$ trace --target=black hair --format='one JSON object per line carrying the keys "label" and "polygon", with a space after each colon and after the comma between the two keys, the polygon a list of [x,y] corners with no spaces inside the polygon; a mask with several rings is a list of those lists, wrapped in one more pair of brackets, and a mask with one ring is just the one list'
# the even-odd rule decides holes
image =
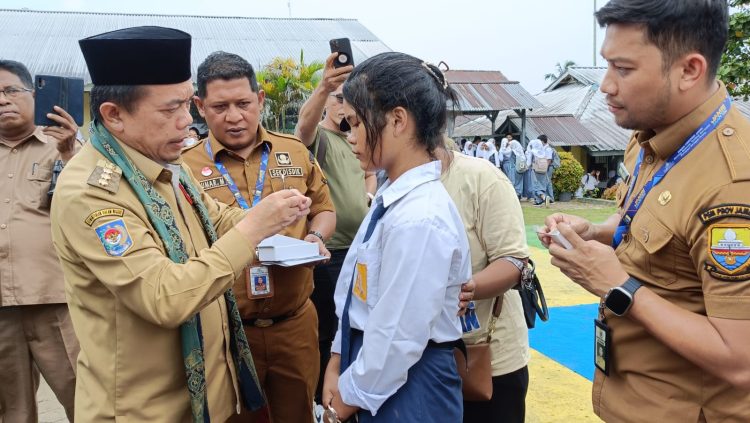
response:
{"label": "black hair", "polygon": [[482,140],[480,136],[476,136],[474,137],[472,142],[482,141],[480,140]]}
{"label": "black hair", "polygon": [[25,88],[33,89],[33,83],[31,75],[29,71],[25,65],[19,62],[11,60],[0,60],[0,70],[4,70],[17,76],[21,81]]}
{"label": "black hair", "polygon": [[538,136],[538,139],[544,142],[547,142],[548,141],[548,137],[545,135],[543,134]]}
{"label": "black hair", "polygon": [[206,95],[206,87],[209,82],[216,80],[223,80],[227,81],[236,79],[247,78],[253,92],[258,93],[258,85],[255,71],[250,63],[240,56],[235,54],[222,51],[217,51],[209,55],[199,66],[197,70],[197,96],[204,99]]}
{"label": "black hair", "polygon": [[663,68],[665,73],[677,59],[691,52],[697,52],[705,57],[708,64],[708,76],[711,81],[716,75],[727,39],[729,16],[727,0],[612,0],[595,13],[598,22],[602,27],[613,24],[628,24],[641,25],[645,28],[646,38],[660,50],[663,56]]}
{"label": "black hair", "polygon": [[110,102],[116,104],[121,107],[129,113],[132,113],[135,108],[137,102],[146,94],[146,90],[145,86],[139,85],[106,85],[96,86],[92,87],[90,94],[90,110],[93,117],[101,123],[103,120],[99,110],[101,105],[106,102]]}
{"label": "black hair", "polygon": [[433,153],[436,148],[444,145],[443,133],[447,123],[447,109],[449,100],[455,106],[458,101],[454,90],[449,86],[441,70],[434,65],[426,63],[415,57],[400,52],[387,52],[371,57],[355,67],[343,87],[343,96],[352,107],[365,128],[367,135],[366,144],[372,153],[380,140],[382,131],[386,124],[386,114],[397,107],[402,107],[411,113],[415,119],[417,140],[423,145],[430,156],[434,157]]}

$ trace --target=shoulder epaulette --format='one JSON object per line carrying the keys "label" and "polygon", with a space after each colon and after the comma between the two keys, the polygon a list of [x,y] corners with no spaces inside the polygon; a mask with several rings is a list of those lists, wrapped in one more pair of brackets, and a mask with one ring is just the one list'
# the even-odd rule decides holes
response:
{"label": "shoulder epaulette", "polygon": [[723,123],[715,130],[722,150],[728,165],[730,173],[734,182],[750,180],[750,121],[747,120],[733,108]]}
{"label": "shoulder epaulette", "polygon": [[301,142],[301,140],[297,137],[292,134],[288,134],[274,131],[266,130],[266,132],[274,136],[280,137],[292,140],[299,142]]}
{"label": "shoulder epaulette", "polygon": [[188,151],[198,146],[203,145],[204,142],[208,142],[208,138],[204,138],[190,145],[185,145],[182,149],[182,151],[183,153]]}
{"label": "shoulder epaulette", "polygon": [[117,193],[122,174],[122,170],[114,164],[104,159],[99,159],[97,165],[87,181],[88,184],[95,187],[100,188],[112,193]]}

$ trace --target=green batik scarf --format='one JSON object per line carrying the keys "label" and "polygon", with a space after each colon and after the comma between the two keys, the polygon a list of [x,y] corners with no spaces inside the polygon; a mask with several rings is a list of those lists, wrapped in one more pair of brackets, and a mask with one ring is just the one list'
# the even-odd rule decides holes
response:
{"label": "green batik scarf", "polygon": [[[151,223],[155,228],[165,247],[171,260],[177,263],[185,263],[189,258],[171,208],[144,175],[132,162],[106,128],[98,122],[91,122],[91,144],[107,159],[122,169],[122,173],[146,210]],[[194,423],[210,423],[207,400],[203,340],[199,313],[180,325],[182,350]],[[229,288],[224,295],[229,314],[231,341],[230,347],[238,375],[241,394],[245,406],[250,410],[255,410],[264,405],[265,401],[261,391],[233,291]],[[218,238],[205,206],[202,202],[199,193],[182,168],[179,180],[191,199],[210,244]]]}

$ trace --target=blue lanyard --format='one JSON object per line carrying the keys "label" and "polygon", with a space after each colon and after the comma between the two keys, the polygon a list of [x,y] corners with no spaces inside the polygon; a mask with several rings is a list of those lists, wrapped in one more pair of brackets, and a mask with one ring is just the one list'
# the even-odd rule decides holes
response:
{"label": "blue lanyard", "polygon": [[[651,180],[646,183],[641,191],[628,207],[621,220],[614,235],[612,244],[614,248],[618,247],[627,232],[634,217],[642,205],[646,197],[653,187],[659,184],[671,169],[697,147],[710,133],[716,129],[726,116],[731,106],[731,98],[727,97],[724,101],[701,125],[676,152],[672,154],[662,166],[654,175]],[[633,176],[626,197],[624,204],[627,204],[633,192],[639,173],[645,150],[641,149],[636,164]]]}
{"label": "blue lanyard", "polygon": [[[270,153],[270,149],[268,143],[263,143],[263,150],[260,164],[258,177],[253,198],[252,206],[255,206],[261,199],[267,166]],[[217,158],[214,162],[216,167],[226,181],[230,190],[240,206],[244,209],[249,209],[250,207],[247,202],[241,194],[236,184],[222,163]],[[214,158],[209,138],[204,143],[206,151],[210,159]]]}

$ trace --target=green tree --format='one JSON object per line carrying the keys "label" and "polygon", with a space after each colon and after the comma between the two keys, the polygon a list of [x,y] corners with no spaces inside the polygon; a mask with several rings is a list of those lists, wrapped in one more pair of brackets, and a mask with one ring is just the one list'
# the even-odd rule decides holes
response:
{"label": "green tree", "polygon": [[264,124],[268,129],[274,130],[289,131],[293,129],[287,128],[287,116],[290,111],[298,110],[307,99],[319,82],[321,77],[320,71],[325,66],[320,62],[314,61],[309,64],[304,63],[304,52],[301,51],[299,63],[291,58],[276,57],[259,72],[257,77],[260,88],[265,91]]}
{"label": "green tree", "polygon": [[548,73],[544,76],[545,80],[554,81],[557,79],[571,67],[577,64],[571,60],[567,60],[561,63],[559,61],[556,65],[556,73]]}
{"label": "green tree", "polygon": [[750,52],[750,0],[733,0],[729,3],[736,9],[730,17],[728,40],[718,73],[718,78],[725,82],[731,95],[738,97],[743,97],[746,101],[750,95],[750,63],[748,59]]}

